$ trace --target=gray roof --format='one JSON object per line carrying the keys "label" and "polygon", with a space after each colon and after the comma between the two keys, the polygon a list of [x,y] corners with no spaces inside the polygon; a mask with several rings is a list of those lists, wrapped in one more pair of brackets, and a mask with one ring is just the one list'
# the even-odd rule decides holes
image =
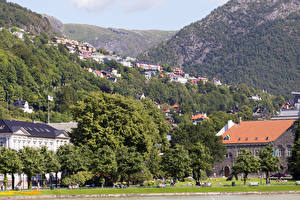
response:
{"label": "gray roof", "polygon": [[54,138],[60,135],[65,132],[62,130],[58,130],[46,124],[29,122],[20,121],[10,120],[2,120],[4,119],[0,120],[0,133],[13,133],[21,129],[22,128],[26,130],[31,136],[40,137],[47,137]]}
{"label": "gray roof", "polygon": [[69,122],[67,123],[51,123],[47,125],[49,125],[56,129],[61,130],[63,130],[67,132],[71,132],[73,130],[71,129],[77,128],[77,122]]}

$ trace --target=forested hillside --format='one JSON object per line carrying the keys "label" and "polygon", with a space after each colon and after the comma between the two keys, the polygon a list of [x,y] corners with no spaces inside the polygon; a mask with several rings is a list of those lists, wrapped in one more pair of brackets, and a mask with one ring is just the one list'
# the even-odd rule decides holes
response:
{"label": "forested hillside", "polygon": [[[70,54],[66,47],[60,44],[58,45],[50,42],[50,36],[43,32],[38,35],[31,33],[25,33],[13,26],[10,31],[3,27],[0,33],[0,118],[12,118],[32,120],[47,121],[48,96],[54,97],[54,101],[49,101],[49,106],[51,115],[50,120],[54,122],[68,121],[72,120],[71,108],[78,100],[82,100],[91,92],[101,92],[116,94],[120,94],[126,97],[131,97],[136,98],[140,95],[143,94],[157,104],[164,106],[171,106],[175,104],[179,104],[180,112],[174,114],[174,119],[177,124],[183,121],[191,121],[191,116],[197,112],[201,112],[210,114],[216,111],[223,111],[225,112],[233,110],[239,116],[243,116],[244,119],[252,119],[252,114],[254,110],[260,106],[268,110],[270,114],[279,109],[280,105],[285,102],[283,98],[270,95],[245,85],[215,86],[212,82],[195,84],[191,83],[184,84],[171,82],[166,72],[159,73],[150,80],[146,79],[142,69],[138,68],[127,68],[113,61],[100,64],[94,61],[87,59],[80,60],[78,53]],[[122,76],[117,78],[117,83],[105,78],[98,78],[92,73],[85,71],[84,68],[90,68],[98,70],[111,71],[114,67]],[[21,99],[27,101],[32,108],[33,106],[34,113],[30,114],[25,113],[13,105],[14,101]],[[263,99],[260,101],[249,100],[248,96],[259,95]],[[26,15],[32,12],[20,7]],[[3,2],[6,6],[11,5]],[[4,25],[8,27],[10,24]]]}
{"label": "forested hillside", "polygon": [[[77,97],[84,93],[91,91],[99,91],[98,83],[95,77],[91,74],[85,73],[77,62],[78,59],[76,55],[71,56],[63,46],[54,47],[48,44],[49,37],[44,33],[40,36],[32,35],[24,35],[24,41],[11,34],[7,29],[3,29],[0,33],[0,92],[2,99],[8,99],[10,106],[16,99],[25,99],[36,110],[41,112],[47,110],[47,99],[48,95],[53,96],[57,96],[55,103],[52,107],[57,107],[56,111],[63,113],[67,107],[62,105],[68,105],[77,101]],[[44,121],[46,116],[41,113],[38,112],[32,117]],[[7,111],[1,111],[1,117],[9,118]],[[72,118],[67,118],[65,120],[69,120]],[[2,102],[2,106],[6,105]]]}
{"label": "forested hillside", "polygon": [[53,31],[49,22],[47,18],[45,18],[41,15],[31,11],[14,3],[9,3],[5,0],[0,0],[0,27],[7,27],[7,28],[15,26],[23,29],[28,32],[31,31],[35,33],[39,33],[44,32],[49,33],[53,33]]}
{"label": "forested hillside", "polygon": [[215,10],[203,20],[194,23],[180,30],[172,39],[145,53],[141,57],[142,59],[155,62],[177,66],[182,66],[185,71],[197,73],[211,77],[217,77],[229,84],[237,84],[244,83],[250,86],[266,90],[273,93],[280,94],[288,94],[293,90],[300,90],[300,62],[299,58],[300,46],[300,2],[296,0],[281,0],[269,1],[247,0],[231,0],[223,6]]}

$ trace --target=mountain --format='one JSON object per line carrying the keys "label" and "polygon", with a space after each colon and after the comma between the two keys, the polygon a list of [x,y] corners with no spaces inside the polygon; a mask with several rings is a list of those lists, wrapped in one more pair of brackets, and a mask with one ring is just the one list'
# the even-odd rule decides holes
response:
{"label": "mountain", "polygon": [[177,66],[181,66],[185,71],[202,74],[211,77],[217,77],[228,84],[237,83],[242,83],[262,89],[268,90],[269,92],[286,94],[293,90],[300,90],[300,4],[299,0],[232,0],[221,7],[215,10],[205,18],[181,29],[178,33],[169,40],[142,54],[139,58],[149,61]]}
{"label": "mountain", "polygon": [[119,54],[123,54],[131,56],[135,56],[153,47],[158,44],[171,38],[175,33],[175,31],[146,30],[130,30],[111,28],[103,28],[95,26],[90,25],[74,24],[66,24],[65,23],[63,33],[73,39],[89,42],[97,48],[103,48],[110,51],[114,51]]}
{"label": "mountain", "polygon": [[34,33],[38,33],[44,32],[50,34],[54,32],[47,18],[46,18],[41,15],[31,11],[14,3],[9,3],[5,0],[0,0],[0,27],[7,27],[7,28],[15,26],[19,28],[21,28],[28,32],[31,31]]}
{"label": "mountain", "polygon": [[56,18],[55,17],[44,14],[41,15],[46,18],[47,18],[51,25],[51,26],[55,33],[59,34],[63,34],[64,25],[61,21]]}

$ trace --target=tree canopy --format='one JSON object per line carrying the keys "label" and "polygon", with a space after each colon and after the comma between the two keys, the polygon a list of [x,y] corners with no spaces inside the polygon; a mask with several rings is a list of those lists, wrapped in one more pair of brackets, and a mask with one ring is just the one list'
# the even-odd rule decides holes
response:
{"label": "tree canopy", "polygon": [[[137,152],[145,153],[149,152],[154,145],[159,144],[163,145],[167,143],[166,138],[166,134],[168,131],[168,126],[164,120],[160,121],[159,118],[163,120],[162,113],[158,112],[156,107],[152,106],[145,109],[146,106],[143,102],[117,95],[113,95],[102,93],[93,93],[93,94],[85,98],[84,101],[78,102],[77,106],[73,108],[73,114],[74,118],[78,123],[78,127],[70,133],[71,141],[76,145],[87,145],[93,150],[99,149],[106,145],[110,146],[114,150],[124,146],[136,148]],[[158,115],[158,120],[153,117]]]}

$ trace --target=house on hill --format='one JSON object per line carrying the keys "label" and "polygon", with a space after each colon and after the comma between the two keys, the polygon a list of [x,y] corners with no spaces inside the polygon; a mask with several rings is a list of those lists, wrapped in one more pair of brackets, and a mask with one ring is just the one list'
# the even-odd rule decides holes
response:
{"label": "house on hill", "polygon": [[278,115],[278,116],[271,118],[275,120],[288,119],[298,119],[300,116],[300,92],[292,92],[292,94],[294,97],[294,101],[293,105],[294,109],[290,109],[290,108],[291,107],[286,105],[286,108],[281,109]]}
{"label": "house on hill", "polygon": [[272,146],[274,150],[273,154],[279,157],[281,163],[282,169],[281,173],[288,173],[287,164],[287,160],[291,155],[292,148],[294,144],[294,139],[295,135],[294,126],[295,120],[252,121],[248,121],[242,122],[241,120],[237,125],[231,121],[228,122],[225,127],[218,132],[216,136],[221,136],[223,139],[223,143],[226,147],[227,151],[225,158],[222,162],[215,163],[213,171],[218,177],[223,176],[228,177],[232,172],[232,168],[234,161],[238,155],[241,149],[246,149],[250,151],[257,158],[260,150],[268,145]]}
{"label": "house on hill", "polygon": [[15,101],[14,102],[14,106],[15,106],[21,109],[25,112],[28,113],[32,113],[34,112],[32,108],[30,108],[28,102],[23,100],[17,100]]}
{"label": "house on hill", "polygon": [[192,120],[194,125],[197,125],[198,123],[202,123],[203,120],[209,119],[209,118],[206,113],[197,113],[197,114],[192,116]]}

